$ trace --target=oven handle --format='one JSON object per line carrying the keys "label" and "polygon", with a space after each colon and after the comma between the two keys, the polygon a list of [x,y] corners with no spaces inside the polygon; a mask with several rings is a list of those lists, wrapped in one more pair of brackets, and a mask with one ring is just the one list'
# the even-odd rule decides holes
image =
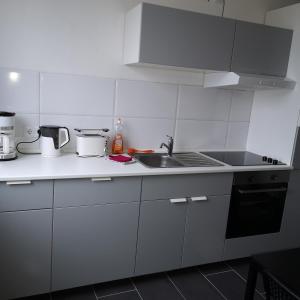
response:
{"label": "oven handle", "polygon": [[247,194],[260,193],[277,192],[286,192],[287,190],[287,188],[283,187],[281,188],[274,188],[264,189],[260,189],[248,190],[238,189],[238,192],[241,194]]}

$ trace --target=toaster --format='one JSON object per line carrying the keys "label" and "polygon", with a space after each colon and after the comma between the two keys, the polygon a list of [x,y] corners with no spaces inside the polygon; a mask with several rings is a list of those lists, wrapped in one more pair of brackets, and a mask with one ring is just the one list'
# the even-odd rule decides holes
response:
{"label": "toaster", "polygon": [[76,154],[80,157],[101,157],[106,155],[107,153],[107,145],[109,137],[102,134],[102,132],[107,132],[110,130],[106,129],[74,129],[80,133],[80,134],[76,135]]}

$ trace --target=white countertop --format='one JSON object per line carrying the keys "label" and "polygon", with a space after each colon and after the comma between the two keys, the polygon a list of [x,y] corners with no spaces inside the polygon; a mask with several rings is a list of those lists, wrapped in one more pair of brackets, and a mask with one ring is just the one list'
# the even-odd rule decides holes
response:
{"label": "white countertop", "polygon": [[291,170],[293,167],[285,165],[283,166],[278,165],[262,166],[232,166],[226,165],[218,167],[200,167],[178,168],[148,168],[137,162],[130,165],[125,165],[103,158],[80,158],[73,154],[65,154],[56,158],[44,158],[40,155],[20,155],[15,161],[4,161],[0,162],[0,181],[36,180],[55,179],[82,178],[107,177],[136,176],[164,175],[181,174],[219,173],[226,172],[256,171],[259,170]]}

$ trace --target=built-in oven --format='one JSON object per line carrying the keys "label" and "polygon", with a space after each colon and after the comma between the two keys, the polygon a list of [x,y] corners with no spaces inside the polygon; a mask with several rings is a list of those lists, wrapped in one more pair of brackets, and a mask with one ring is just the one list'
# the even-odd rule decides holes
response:
{"label": "built-in oven", "polygon": [[280,232],[289,178],[289,171],[258,171],[253,172],[242,172],[234,174],[234,178],[231,197],[226,236],[227,239],[241,237],[264,234]]}

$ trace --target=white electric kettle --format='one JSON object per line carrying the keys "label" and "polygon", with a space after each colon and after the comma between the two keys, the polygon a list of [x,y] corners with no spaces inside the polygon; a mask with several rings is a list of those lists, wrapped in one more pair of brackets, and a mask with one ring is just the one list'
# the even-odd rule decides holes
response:
{"label": "white electric kettle", "polygon": [[39,131],[41,139],[40,147],[41,149],[41,153],[43,157],[56,157],[60,155],[61,153],[61,148],[67,144],[70,140],[70,136],[68,128],[59,126],[47,125],[45,125],[40,127]]}

